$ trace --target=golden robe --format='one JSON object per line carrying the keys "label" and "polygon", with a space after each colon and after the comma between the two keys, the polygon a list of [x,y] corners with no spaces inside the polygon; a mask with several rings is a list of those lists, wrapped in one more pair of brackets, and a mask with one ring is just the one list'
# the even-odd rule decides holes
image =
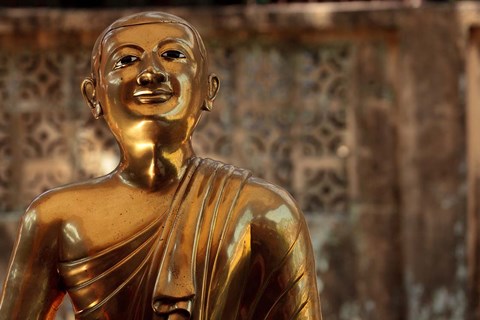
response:
{"label": "golden robe", "polygon": [[[114,246],[96,254],[76,261],[66,261],[59,264],[59,271],[75,309],[76,319],[142,320],[147,319],[192,319],[205,320],[222,319],[321,319],[312,254],[308,234],[303,217],[292,212],[288,195],[276,187],[251,177],[248,171],[208,159],[192,158],[168,211],[141,231]],[[264,189],[272,189],[279,199],[284,199],[280,203],[262,195]],[[251,199],[256,194],[258,199]]]}

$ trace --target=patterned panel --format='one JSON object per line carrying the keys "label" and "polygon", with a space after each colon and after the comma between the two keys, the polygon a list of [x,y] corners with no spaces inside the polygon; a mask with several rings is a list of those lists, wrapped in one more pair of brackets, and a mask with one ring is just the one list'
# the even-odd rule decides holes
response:
{"label": "patterned panel", "polygon": [[[299,82],[299,91],[302,98],[303,107],[298,118],[297,124],[301,127],[301,134],[305,137],[306,147],[302,153],[306,156],[327,156],[336,155],[338,147],[345,144],[344,138],[346,127],[346,117],[350,101],[346,93],[353,88],[348,79],[351,77],[352,57],[350,46],[340,46],[322,47],[303,52],[298,55],[299,67],[299,72],[302,76]],[[317,146],[312,149],[312,140],[317,141]]]}
{"label": "patterned panel", "polygon": [[65,106],[67,98],[65,92],[68,81],[65,81],[64,76],[68,75],[68,69],[65,63],[65,54],[60,52],[27,52],[16,54],[14,59],[15,71],[12,75],[18,85],[14,93],[18,106],[23,109],[36,109],[41,106],[47,107],[58,106]]}
{"label": "patterned panel", "polygon": [[34,197],[40,193],[53,187],[70,182],[72,178],[72,162],[69,137],[70,127],[69,114],[66,108],[69,85],[68,81],[63,80],[69,77],[70,71],[65,61],[66,54],[56,51],[20,51],[15,53],[7,52],[0,52],[0,94],[2,98],[0,128],[0,196],[4,210],[23,210]]}
{"label": "patterned panel", "polygon": [[346,212],[348,205],[348,183],[345,158],[349,153],[349,147],[345,136],[352,130],[347,127],[347,114],[352,108],[348,93],[354,89],[350,80],[353,70],[353,49],[351,45],[333,43],[314,47],[297,46],[287,48],[279,46],[246,45],[233,50],[228,47],[214,47],[213,70],[220,76],[223,87],[214,112],[205,116],[197,131],[194,141],[199,152],[252,170],[256,175],[285,187],[295,196],[306,212]]}
{"label": "patterned panel", "polygon": [[242,55],[240,59],[242,76],[238,75],[239,87],[239,104],[236,108],[237,127],[235,144],[238,148],[238,160],[232,161],[237,164],[251,169],[258,176],[279,184],[291,190],[291,173],[292,163],[291,154],[277,155],[278,150],[286,150],[282,147],[277,148],[278,142],[282,144],[292,142],[291,132],[295,114],[292,110],[294,103],[292,96],[294,85],[294,73],[292,68],[289,72],[285,72],[286,68],[291,68],[292,62],[292,52],[281,47],[273,46],[250,45],[241,50]]}
{"label": "patterned panel", "polygon": [[345,212],[347,209],[348,200],[346,192],[347,184],[347,178],[345,172],[341,170],[323,169],[318,168],[316,169],[307,169],[304,173],[305,180],[304,189],[302,195],[302,203],[306,212]]}
{"label": "patterned panel", "polygon": [[297,128],[295,150],[296,157],[299,161],[296,176],[296,190],[302,208],[307,212],[346,212],[348,205],[348,182],[345,158],[349,152],[349,148],[346,136],[351,133],[352,128],[347,128],[347,116],[349,112],[353,112],[353,107],[347,92],[353,92],[353,49],[351,45],[333,44],[334,45],[308,49],[297,55],[298,67],[298,72],[302,75],[297,86],[304,105],[299,114],[296,123]]}
{"label": "patterned panel", "polygon": [[67,145],[67,137],[65,129],[65,125],[67,121],[66,115],[64,110],[57,110],[53,111],[33,112],[21,113],[22,131],[24,138],[24,144],[22,144],[22,156],[28,159],[56,156],[64,156],[68,154]]}
{"label": "patterned panel", "polygon": [[21,139],[21,151],[20,156],[22,174],[21,179],[20,192],[25,205],[37,195],[47,190],[57,186],[71,182],[72,178],[72,164],[71,153],[69,149],[68,132],[68,120],[65,109],[58,109],[54,110],[47,110],[26,112],[20,114],[19,138]]}

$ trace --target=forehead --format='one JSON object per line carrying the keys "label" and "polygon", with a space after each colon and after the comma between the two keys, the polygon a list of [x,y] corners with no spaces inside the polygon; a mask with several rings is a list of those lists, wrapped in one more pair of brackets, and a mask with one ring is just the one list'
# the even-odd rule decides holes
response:
{"label": "forehead", "polygon": [[119,47],[127,45],[137,46],[146,50],[154,48],[160,43],[165,41],[170,42],[178,42],[193,49],[199,49],[195,37],[191,29],[185,25],[180,23],[158,22],[160,23],[152,23],[120,27],[109,32],[105,36],[102,42],[103,51],[107,56],[113,52]]}

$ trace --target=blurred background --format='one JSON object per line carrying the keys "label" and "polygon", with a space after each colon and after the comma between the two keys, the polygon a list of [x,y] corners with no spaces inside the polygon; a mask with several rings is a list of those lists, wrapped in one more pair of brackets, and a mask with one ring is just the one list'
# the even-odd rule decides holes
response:
{"label": "blurred background", "polygon": [[[377,1],[340,2],[244,0],[233,1],[221,0],[82,0],[0,0],[0,283],[4,279],[20,216],[32,199],[49,188],[103,174],[114,168],[118,160],[118,148],[102,120],[95,121],[80,97],[79,83],[90,73],[90,52],[96,38],[105,27],[119,17],[139,11],[162,10],[181,16],[198,28],[207,45],[211,68],[221,78],[221,91],[213,111],[204,115],[194,138],[194,145],[198,154],[250,169],[257,175],[286,188],[297,200],[307,218],[315,251],[318,282],[325,320],[387,320],[480,319],[478,308],[480,285],[479,193],[480,171],[480,78],[480,3],[451,1],[441,3],[418,0],[381,2]],[[67,304],[59,313],[58,319],[73,319]]]}

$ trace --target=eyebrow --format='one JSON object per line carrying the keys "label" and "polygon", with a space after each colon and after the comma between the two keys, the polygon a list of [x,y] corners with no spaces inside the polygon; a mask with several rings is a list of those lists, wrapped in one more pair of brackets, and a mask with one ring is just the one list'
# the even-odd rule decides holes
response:
{"label": "eyebrow", "polygon": [[189,51],[192,55],[193,44],[188,42],[183,39],[179,38],[167,37],[169,38],[165,38],[158,42],[157,46],[156,44],[156,49],[157,49],[165,45],[167,45],[171,43],[183,45],[182,46],[189,50]]}
{"label": "eyebrow", "polygon": [[113,49],[111,53],[110,51],[108,54],[108,56],[112,56],[116,54],[116,53],[122,49],[127,48],[131,49],[132,48],[141,52],[145,51],[144,50],[142,47],[136,44],[132,43],[124,43],[126,44],[121,44],[121,45]]}

